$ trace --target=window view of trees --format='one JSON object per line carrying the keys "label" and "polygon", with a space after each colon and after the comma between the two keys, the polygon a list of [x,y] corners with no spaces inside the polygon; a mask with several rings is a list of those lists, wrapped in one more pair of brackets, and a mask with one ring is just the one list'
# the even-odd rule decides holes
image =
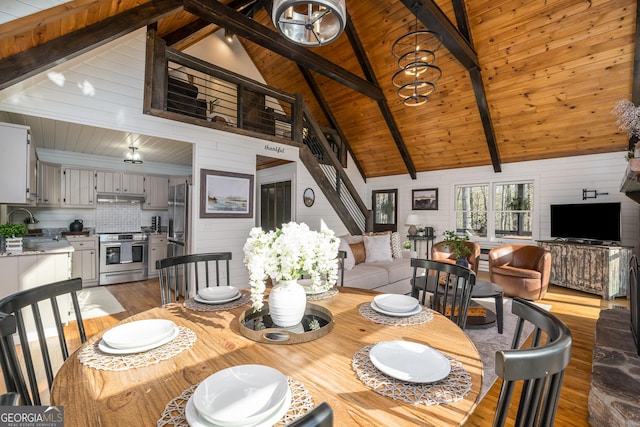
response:
{"label": "window view of trees", "polygon": [[484,184],[461,186],[456,186],[456,233],[479,237],[490,237],[528,239],[532,239],[533,207],[533,182],[521,182],[517,183]]}

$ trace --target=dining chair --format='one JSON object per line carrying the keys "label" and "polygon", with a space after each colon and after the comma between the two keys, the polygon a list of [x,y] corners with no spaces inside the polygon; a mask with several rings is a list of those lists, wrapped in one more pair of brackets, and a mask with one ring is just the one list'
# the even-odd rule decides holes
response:
{"label": "dining chair", "polygon": [[[54,365],[60,362],[59,357],[64,361],[69,357],[69,349],[73,343],[75,348],[78,343],[75,335],[71,334],[72,330],[68,330],[69,336],[65,333],[64,326],[72,321],[71,314],[75,316],[79,341],[82,343],[86,342],[86,335],[77,294],[82,288],[82,278],[73,278],[19,291],[0,300],[0,311],[3,315],[2,322],[2,337],[0,341],[3,374],[7,391],[19,393],[23,405],[41,405],[43,389],[40,383],[43,369],[48,385],[47,390],[51,389],[54,377]],[[15,343],[14,334],[17,329],[19,344]],[[56,345],[54,331],[58,338]],[[19,346],[20,352],[16,351]]]}
{"label": "dining chair", "polygon": [[[162,305],[172,302],[177,302],[181,293],[188,297],[191,290],[191,283],[194,282],[194,290],[197,294],[201,283],[201,273],[204,273],[203,287],[217,286],[221,286],[220,262],[224,264],[226,273],[226,286],[230,286],[229,262],[232,258],[232,252],[219,252],[215,253],[210,253],[192,254],[166,258],[156,261],[156,268],[159,273],[161,300]],[[215,262],[215,282],[209,271]]]}
{"label": "dining chair", "polygon": [[[500,394],[494,418],[493,426],[504,426],[512,403],[513,392],[519,382],[522,386],[519,398],[515,426],[553,426],[565,371],[571,356],[572,337],[569,328],[558,318],[544,309],[522,298],[516,297],[512,303],[512,311],[518,318],[511,348],[495,352],[495,372],[502,380]],[[530,347],[518,348],[525,322],[531,322],[535,328],[532,335]]]}
{"label": "dining chair", "polygon": [[288,427],[333,427],[333,411],[329,405],[324,401],[310,411],[285,426]]}
{"label": "dining chair", "polygon": [[475,285],[476,275],[472,270],[461,266],[440,261],[412,258],[411,263],[413,270],[411,282],[412,288],[411,295],[419,300],[422,305],[428,306],[444,315],[463,329],[466,325],[473,286]]}

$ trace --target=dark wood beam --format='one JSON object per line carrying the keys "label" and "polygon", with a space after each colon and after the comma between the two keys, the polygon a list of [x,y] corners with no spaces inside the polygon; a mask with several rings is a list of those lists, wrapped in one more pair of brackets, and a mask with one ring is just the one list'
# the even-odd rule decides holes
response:
{"label": "dark wood beam", "polygon": [[378,87],[301,46],[296,45],[288,41],[278,33],[267,28],[217,1],[195,0],[184,0],[184,9],[205,20],[231,30],[237,35],[253,42],[301,65],[330,78],[372,99],[379,100],[385,98],[382,90]]}
{"label": "dark wood beam", "polygon": [[468,16],[466,12],[466,8],[463,0],[452,0],[452,4],[454,12],[456,19],[457,28],[460,33],[468,42],[473,47],[473,42],[469,28]]}
{"label": "dark wood beam", "polygon": [[[417,179],[416,170],[398,127],[389,108],[386,98],[377,101],[383,117],[394,141],[406,166],[408,172],[412,179]],[[348,17],[345,31],[359,63],[367,79],[377,86],[379,86],[379,83],[363,46],[349,16]]]}
{"label": "dark wood beam", "polygon": [[364,181],[366,182],[366,176],[346,137],[342,131],[340,126],[337,120],[333,114],[317,83],[309,70],[299,65],[299,69],[304,78],[311,90],[315,98],[330,124],[337,132],[342,142],[351,154],[355,165]]}
{"label": "dark wood beam", "polygon": [[479,67],[477,55],[474,49],[460,32],[451,22],[433,0],[401,0],[404,5],[417,16],[418,20],[430,30],[438,33],[442,38],[442,43],[464,67],[468,70],[474,67]]}
{"label": "dark wood beam", "polygon": [[63,62],[103,45],[140,28],[144,27],[171,13],[181,9],[182,0],[154,0],[119,14],[63,36],[23,52],[8,57],[0,61],[0,90],[4,89]]}
{"label": "dark wood beam", "polygon": [[501,161],[499,152],[493,127],[489,109],[487,102],[481,75],[479,69],[473,67],[469,72],[479,111],[488,148],[492,162],[494,172],[501,172]]}

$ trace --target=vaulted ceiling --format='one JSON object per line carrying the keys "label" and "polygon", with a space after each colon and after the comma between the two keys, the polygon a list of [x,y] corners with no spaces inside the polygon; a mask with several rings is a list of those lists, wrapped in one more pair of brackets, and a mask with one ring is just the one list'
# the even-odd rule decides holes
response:
{"label": "vaulted ceiling", "polygon": [[[232,27],[268,84],[291,93],[300,93],[319,123],[340,129],[364,178],[368,178],[454,168],[487,165],[499,173],[504,163],[626,150],[629,143],[626,133],[618,129],[611,111],[616,102],[624,98],[639,103],[633,86],[637,3],[630,0],[465,0],[396,0],[390,1],[346,0],[349,25],[337,41],[324,47],[303,49],[283,42],[268,16],[272,1],[250,0],[221,1],[207,0],[75,0],[0,24],[0,90],[67,59],[156,21],[159,35],[175,48],[183,50],[222,27]],[[398,67],[390,49],[395,39],[415,29],[414,11],[424,27],[442,34],[444,47],[437,52],[437,63],[443,74],[427,104],[416,107],[404,107],[390,79]],[[263,26],[257,29],[245,23],[248,19]],[[269,42],[255,35],[264,31]]]}

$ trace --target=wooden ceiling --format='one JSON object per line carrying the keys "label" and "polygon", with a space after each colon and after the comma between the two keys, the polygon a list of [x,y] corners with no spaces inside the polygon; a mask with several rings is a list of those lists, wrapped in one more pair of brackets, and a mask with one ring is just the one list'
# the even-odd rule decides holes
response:
{"label": "wooden ceiling", "polygon": [[[300,92],[317,120],[328,127],[333,121],[345,137],[360,170],[366,178],[454,168],[488,165],[498,172],[504,163],[626,150],[629,142],[626,133],[618,129],[611,111],[618,99],[633,99],[634,49],[636,34],[636,2],[629,0],[527,0],[442,0],[392,1],[346,0],[351,27],[332,44],[307,50],[380,89],[384,99],[375,99],[331,78],[331,73],[314,71],[263,47],[251,37],[238,37],[268,84],[291,93]],[[183,49],[221,28],[209,18],[184,11],[197,10],[200,0],[75,0],[0,25],[0,90],[53,65],[59,59],[75,56],[125,33],[157,21],[158,33],[176,48]],[[437,51],[437,64],[444,73],[428,103],[418,107],[404,107],[390,79],[398,67],[390,51],[394,40],[415,28],[412,5],[419,4],[421,22],[432,22],[434,6],[449,20],[443,23],[465,34],[464,24],[468,24],[470,53],[476,56],[478,69],[471,68],[451,46]],[[220,1],[263,25],[278,38],[263,1]]]}

